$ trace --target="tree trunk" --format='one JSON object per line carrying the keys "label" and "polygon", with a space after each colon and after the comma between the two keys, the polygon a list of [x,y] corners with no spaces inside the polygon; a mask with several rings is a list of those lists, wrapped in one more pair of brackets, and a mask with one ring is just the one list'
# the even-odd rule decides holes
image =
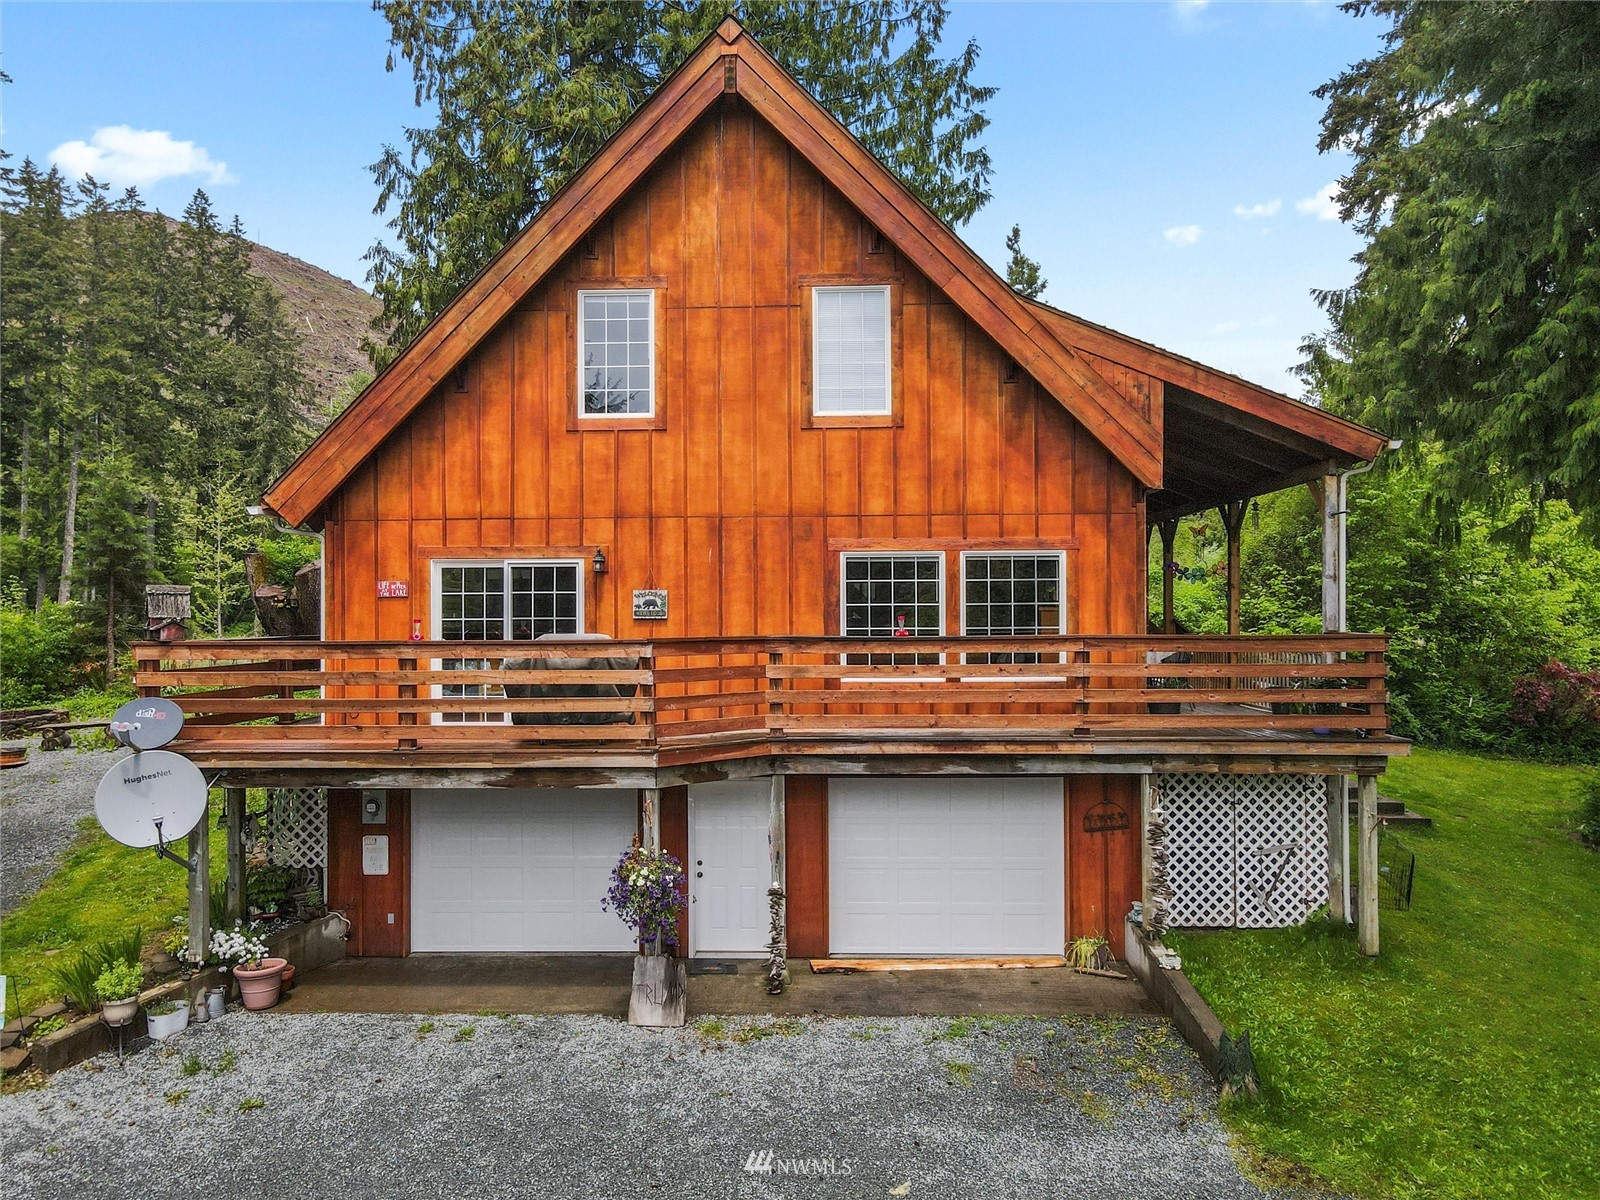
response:
{"label": "tree trunk", "polygon": [[73,436],[63,523],[61,570],[57,594],[57,602],[64,604],[71,600],[71,582],[75,544],[75,524],[79,485],[81,440],[81,433],[75,430]]}
{"label": "tree trunk", "polygon": [[28,540],[30,512],[29,482],[31,458],[31,421],[24,420],[21,432],[21,447],[18,480],[19,485],[18,514],[18,536],[21,543],[25,544]]}
{"label": "tree trunk", "polygon": [[115,606],[116,595],[115,588],[115,564],[108,561],[107,572],[107,610],[105,640],[106,661],[105,676],[108,687],[113,682],[116,673]]}

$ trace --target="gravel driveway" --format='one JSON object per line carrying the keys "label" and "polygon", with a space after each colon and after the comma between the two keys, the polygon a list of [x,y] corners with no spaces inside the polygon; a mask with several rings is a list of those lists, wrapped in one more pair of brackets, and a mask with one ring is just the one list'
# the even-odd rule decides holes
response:
{"label": "gravel driveway", "polygon": [[[1150,1019],[723,1019],[672,1032],[641,1031],[607,1018],[234,1013],[125,1060],[105,1056],[55,1077],[41,1090],[0,1097],[0,1127],[9,1200],[141,1196],[470,1197],[928,1197],[1241,1198],[1268,1195],[1243,1177],[1219,1123],[1211,1083],[1165,1021]],[[792,1173],[794,1159],[812,1168],[806,1177]]]}
{"label": "gravel driveway", "polygon": [[0,916],[10,912],[45,883],[76,836],[80,820],[93,814],[94,791],[108,767],[127,751],[80,748],[43,752],[34,739],[27,763],[0,773]]}

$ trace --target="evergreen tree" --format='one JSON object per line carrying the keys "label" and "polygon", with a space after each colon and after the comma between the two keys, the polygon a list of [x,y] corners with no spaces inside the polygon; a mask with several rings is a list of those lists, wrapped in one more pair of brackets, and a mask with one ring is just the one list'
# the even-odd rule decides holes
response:
{"label": "evergreen tree", "polygon": [[77,563],[79,585],[102,613],[106,680],[111,681],[116,673],[119,616],[136,619],[142,598],[140,591],[150,564],[149,526],[145,514],[145,494],[136,477],[133,461],[115,445],[108,445],[87,473],[83,498],[81,554]]}
{"label": "evergreen tree", "polygon": [[518,1],[486,6],[473,0],[374,0],[390,23],[392,45],[411,66],[418,105],[434,105],[436,121],[406,130],[406,149],[388,146],[372,169],[380,191],[376,211],[390,213],[395,246],[380,242],[368,252],[369,277],[384,309],[374,328],[388,333],[386,346],[368,346],[379,365],[413,337],[606,141],[635,109],[731,12],[943,220],[964,224],[989,198],[990,157],[979,140],[989,121],[982,110],[994,91],[972,82],[979,49],[972,42],[948,58],[939,53],[947,13],[943,0],[668,0]]}
{"label": "evergreen tree", "polygon": [[1600,4],[1422,3],[1417,0],[1360,0],[1344,7],[1355,15],[1374,14],[1390,23],[1382,53],[1347,70],[1316,93],[1328,101],[1319,147],[1351,151],[1355,161],[1338,194],[1343,216],[1368,238],[1353,287],[1321,296],[1332,323],[1331,333],[1308,343],[1307,374],[1326,401],[1407,440],[1415,452],[1431,454],[1429,495],[1441,515],[1465,501],[1484,503],[1506,520],[1504,529],[1526,546],[1544,501],[1566,498],[1594,536],[1600,527],[1600,170]]}
{"label": "evergreen tree", "polygon": [[1014,224],[1006,240],[1006,247],[1010,254],[1006,270],[1006,280],[1013,289],[1029,299],[1037,299],[1045,291],[1048,281],[1043,277],[1040,264],[1022,252],[1020,226]]}

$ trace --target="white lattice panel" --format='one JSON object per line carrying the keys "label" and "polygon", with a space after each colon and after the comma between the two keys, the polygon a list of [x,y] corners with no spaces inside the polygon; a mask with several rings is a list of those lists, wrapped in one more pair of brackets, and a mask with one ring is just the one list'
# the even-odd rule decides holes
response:
{"label": "white lattice panel", "polygon": [[268,859],[276,865],[300,868],[317,868],[326,878],[328,825],[328,807],[326,790],[319,788],[281,788],[268,791],[267,836]]}
{"label": "white lattice panel", "polygon": [[1326,868],[1325,777],[1306,775],[1243,775],[1233,777],[1236,821],[1237,886],[1235,924],[1241,928],[1269,928],[1300,924],[1322,902]]}
{"label": "white lattice panel", "polygon": [[1325,786],[1323,776],[1303,775],[1162,774],[1155,777],[1167,823],[1170,858],[1168,876],[1173,895],[1171,923],[1175,926],[1265,928],[1299,924],[1324,901],[1327,844],[1323,813]]}
{"label": "white lattice panel", "polygon": [[1234,924],[1234,825],[1229,777],[1199,774],[1166,774],[1155,777],[1167,825],[1169,858],[1168,879],[1173,895],[1169,925],[1180,927],[1222,927]]}

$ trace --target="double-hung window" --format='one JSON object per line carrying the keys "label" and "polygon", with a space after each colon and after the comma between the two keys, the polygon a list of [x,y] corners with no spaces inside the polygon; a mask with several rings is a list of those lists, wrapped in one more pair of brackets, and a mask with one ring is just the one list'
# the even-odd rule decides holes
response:
{"label": "double-hung window", "polygon": [[886,285],[860,286],[818,286],[813,288],[812,334],[813,340],[812,411],[816,417],[881,416],[892,414],[891,371],[890,288]]}
{"label": "double-hung window", "polygon": [[653,291],[646,289],[580,290],[577,295],[579,416],[585,418],[616,417],[649,417],[655,414]]}
{"label": "double-hung window", "polygon": [[[1058,552],[969,552],[962,555],[963,589],[962,623],[965,636],[1000,637],[1062,634],[1063,556]],[[968,653],[965,661],[981,663],[1037,663],[1046,660],[1034,652]]]}
{"label": "double-hung window", "polygon": [[[841,566],[841,630],[846,637],[887,639],[940,637],[944,635],[943,576],[943,555],[938,553],[844,553]],[[931,664],[941,661],[938,653],[919,653],[910,651],[846,655],[846,663],[872,665]]]}
{"label": "double-hung window", "polygon": [[[583,631],[582,564],[580,560],[533,560],[445,563],[436,565],[436,597],[439,639],[456,641],[532,640],[546,634],[575,634]],[[487,684],[445,684],[438,693],[444,698],[504,697],[501,687]],[[499,667],[498,659],[447,659],[440,662],[443,670],[490,670]],[[447,723],[504,721],[505,715],[493,712],[445,712],[440,719]]]}

